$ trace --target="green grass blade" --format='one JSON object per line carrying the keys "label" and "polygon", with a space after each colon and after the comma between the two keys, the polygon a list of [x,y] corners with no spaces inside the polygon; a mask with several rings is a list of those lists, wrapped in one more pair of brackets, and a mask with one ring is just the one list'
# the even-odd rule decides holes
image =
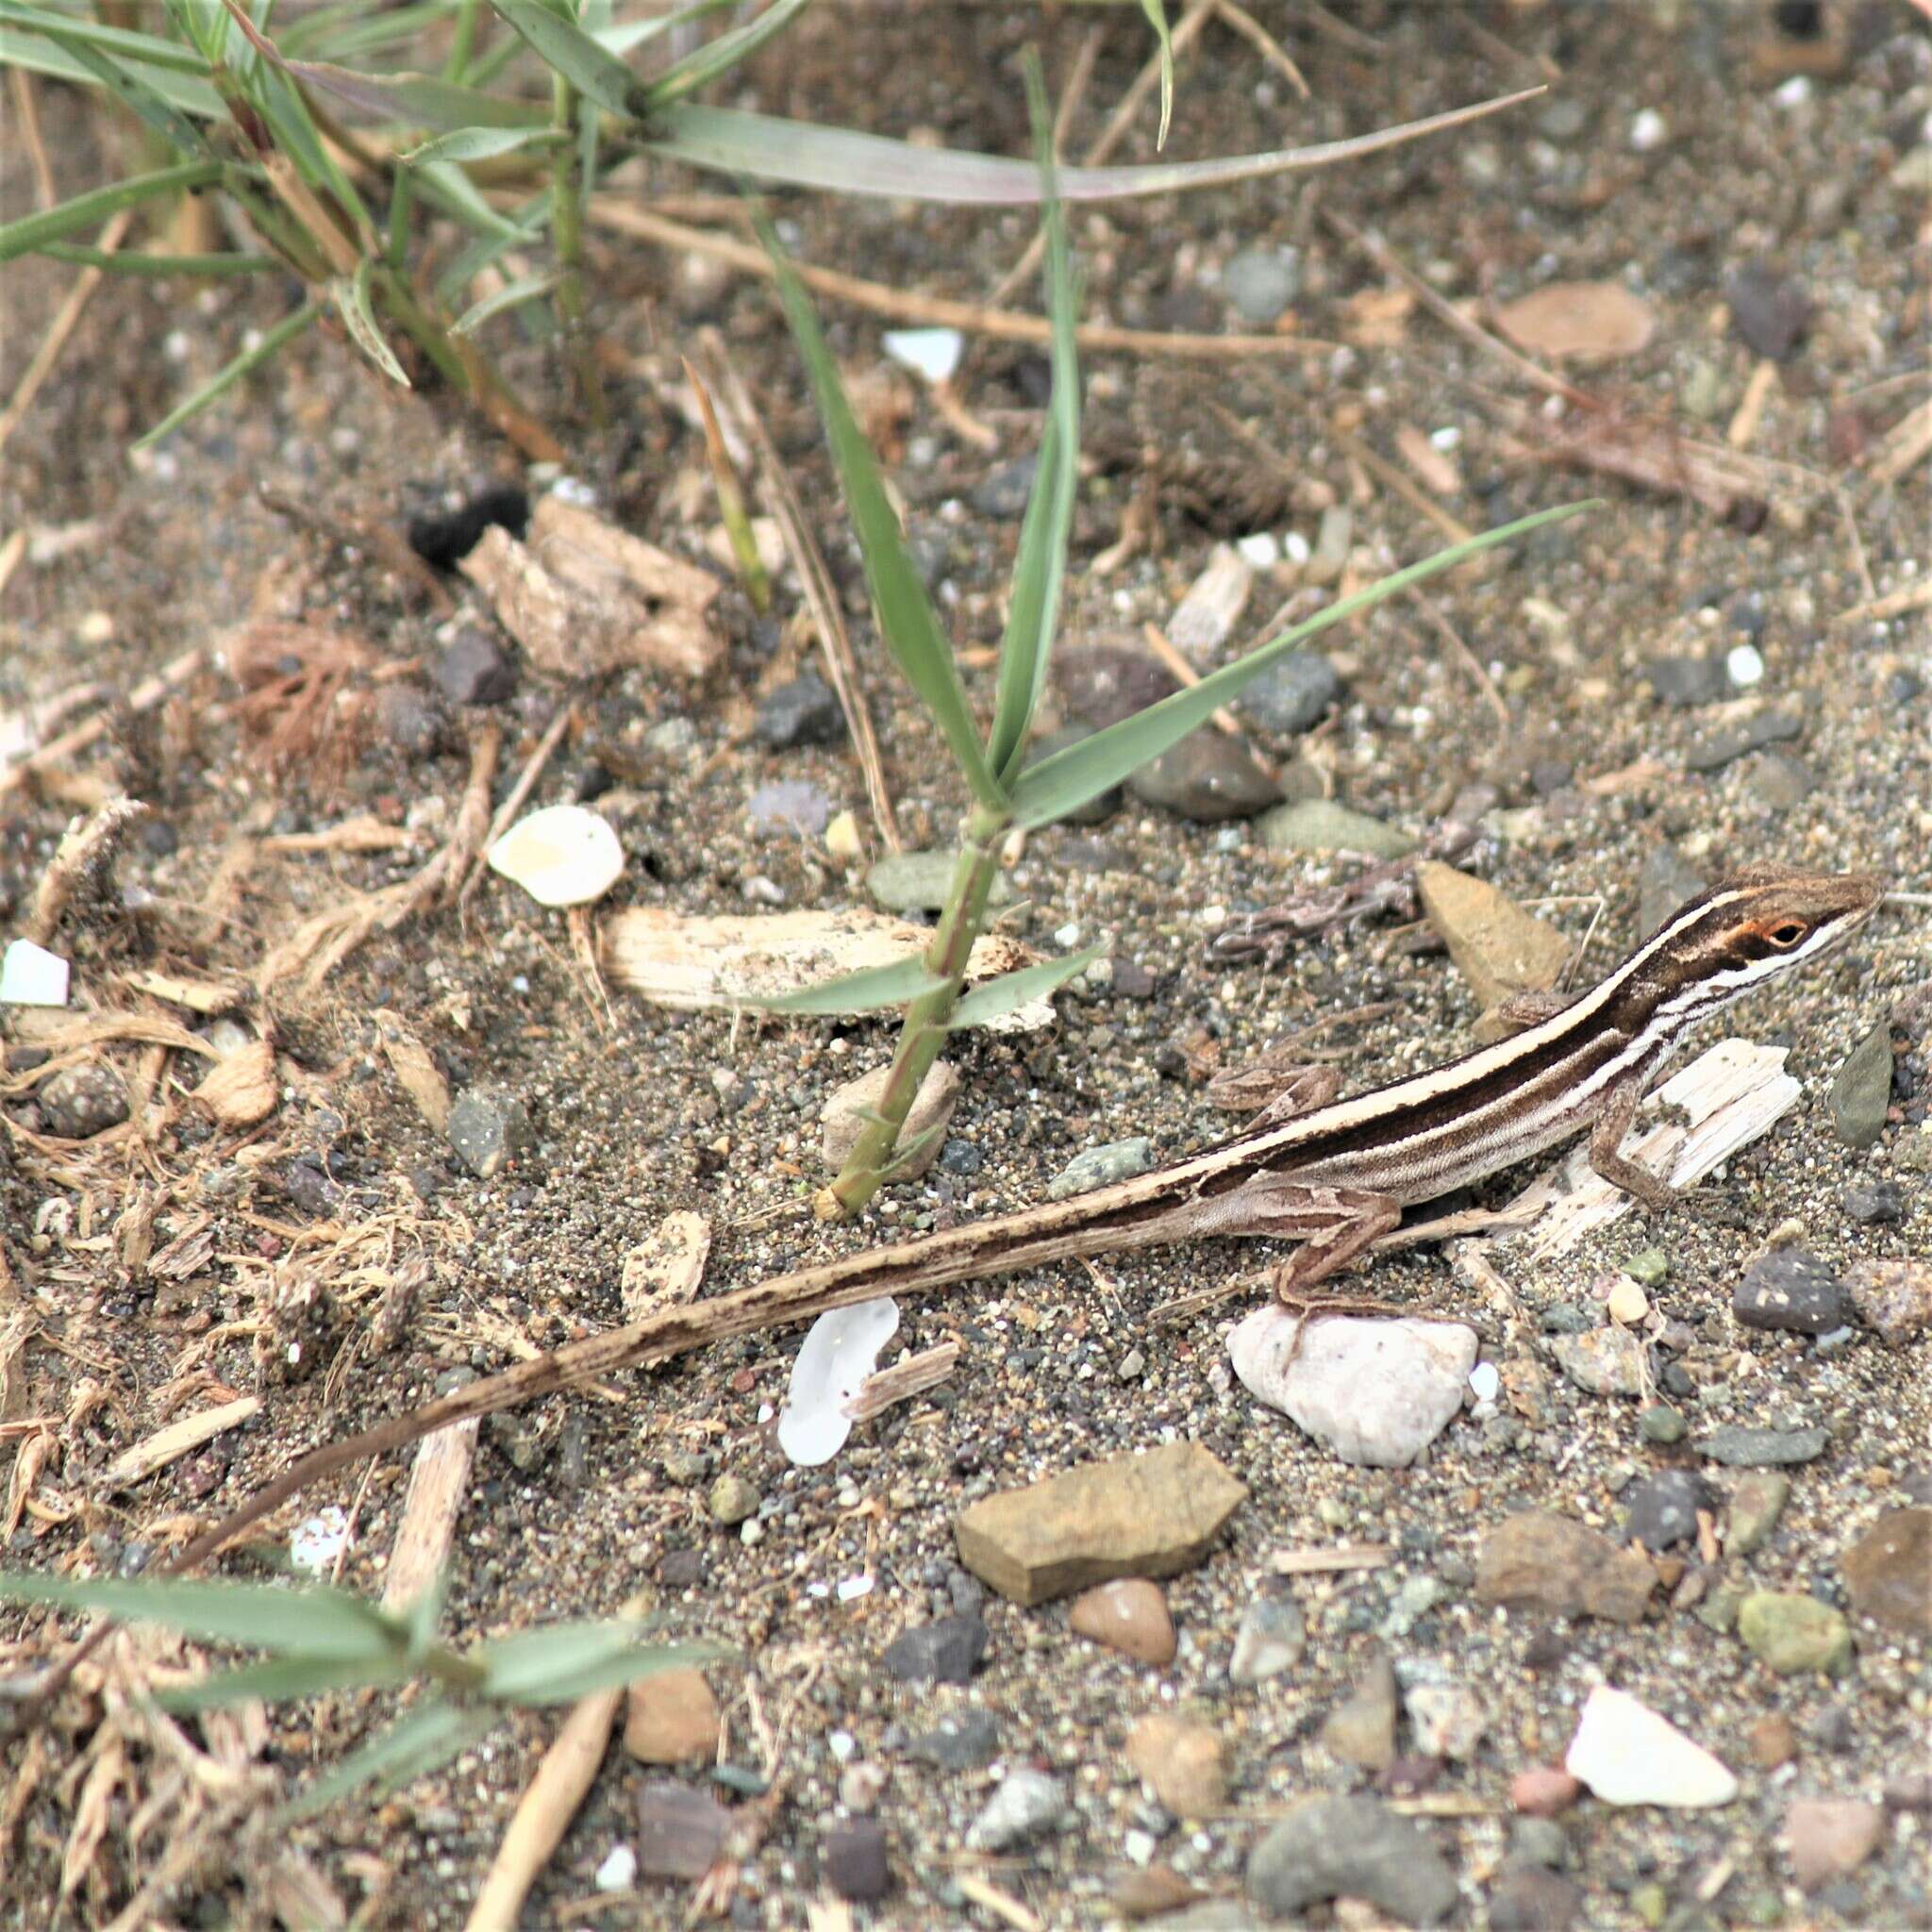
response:
{"label": "green grass blade", "polygon": [[456,256],[436,281],[436,297],[446,308],[455,307],[470,282],[508,250],[540,235],[548,216],[552,196],[547,189],[517,210],[499,229],[484,233]]}
{"label": "green grass blade", "polygon": [[449,326],[453,336],[471,336],[493,317],[548,294],[562,279],[562,271],[554,270],[537,272],[508,284],[475,303]]}
{"label": "green grass blade", "polygon": [[1050,823],[1114,786],[1205,722],[1257,675],[1308,637],[1487,549],[1598,506],[1590,499],[1528,516],[1438,553],[1342,599],[1191,687],[1052,756],[1023,773],[1013,790],[1014,822],[1029,828]]}
{"label": "green grass blade", "polygon": [[798,1015],[854,1015],[899,1006],[937,990],[946,982],[927,971],[923,958],[916,956],[884,966],[863,969],[786,994],[746,999],[745,1004],[772,1012]]}
{"label": "green grass blade", "polygon": [[31,35],[43,32],[50,25],[58,26],[64,37],[82,41],[119,58],[165,69],[185,75],[205,75],[208,64],[194,49],[162,37],[108,25],[78,13],[58,13],[17,0],[0,0],[0,25],[17,27]]}
{"label": "green grass blade", "polygon": [[243,1644],[321,1659],[366,1661],[402,1653],[408,1644],[405,1625],[350,1592],[320,1587],[294,1589],[270,1585],[173,1579],[108,1578],[75,1579],[0,1572],[0,1600],[94,1610],[124,1619],[160,1624],[201,1641]]}
{"label": "green grass blade", "polygon": [[765,12],[742,25],[726,31],[678,61],[650,81],[643,95],[646,108],[655,109],[685,96],[729,71],[789,25],[812,0],[776,0]]}
{"label": "green grass blade", "polygon": [[[89,87],[97,85],[91,71],[73,56],[37,33],[0,24],[0,67],[12,67]],[[156,69],[148,76],[155,92],[183,112],[208,121],[224,116],[226,111],[214,89],[192,74]],[[201,63],[191,52],[187,58],[197,71]]]}
{"label": "green grass blade", "polygon": [[371,283],[374,263],[365,257],[352,276],[340,276],[329,281],[329,292],[354,342],[380,371],[407,391],[412,385],[383,334],[373,308]]}
{"label": "green grass blade", "polygon": [[549,129],[549,110],[538,104],[515,100],[422,73],[367,74],[324,61],[286,60],[287,71],[304,84],[367,113],[441,131],[483,127]]}
{"label": "green grass blade", "polygon": [[212,156],[212,151],[205,135],[191,118],[165,98],[146,78],[80,37],[49,24],[40,29],[54,44],[62,48],[147,127],[184,155]]}
{"label": "green grass blade", "polygon": [[272,358],[279,350],[315,322],[323,310],[320,303],[311,299],[269,329],[254,346],[242,352],[136,441],[132,447],[142,451],[165,439],[258,367]]}
{"label": "green grass blade", "polygon": [[483,1645],[471,1655],[486,1671],[480,1694],[498,1702],[536,1705],[563,1701],[673,1665],[713,1662],[728,1653],[714,1643],[677,1645],[640,1643],[640,1625],[620,1620],[541,1626]]}
{"label": "green grass blade", "polygon": [[100,269],[106,273],[158,278],[185,276],[206,279],[287,270],[285,264],[273,256],[234,253],[180,255],[162,255],[133,251],[111,254],[78,244],[59,242],[47,244],[37,252],[54,260]]}
{"label": "green grass blade", "polygon": [[35,250],[47,242],[61,240],[74,231],[98,226],[122,208],[208,185],[221,177],[221,165],[215,161],[196,160],[133,176],[75,197],[49,209],[0,225],[0,263]]}
{"label": "green grass blade", "polygon": [[270,1821],[275,1824],[291,1824],[313,1815],[361,1786],[376,1780],[384,1790],[392,1790],[452,1760],[496,1725],[502,1714],[492,1707],[469,1708],[440,1700],[409,1713],[312,1785]]}
{"label": "green grass blade", "polygon": [[1011,1013],[1031,1001],[1046,996],[1077,975],[1101,956],[1103,948],[1097,944],[1074,955],[1048,960],[1002,974],[971,989],[960,997],[947,1021],[948,1030],[957,1031],[982,1025]]}
{"label": "green grass blade", "polygon": [[1174,92],[1174,72],[1173,44],[1162,0],[1140,0],[1141,8],[1158,42],[1160,66],[1160,115],[1156,145],[1158,150],[1164,148],[1170,126]]}
{"label": "green grass blade", "polygon": [[853,416],[834,361],[810,302],[768,223],[759,217],[759,233],[775,266],[781,301],[808,372],[858,538],[881,631],[897,662],[933,717],[977,801],[997,809],[1006,802],[983,751],[948,640],[941,629],[884,489],[874,456]]}
{"label": "green grass blade", "polygon": [[156,1693],[162,1707],[177,1714],[191,1714],[256,1698],[275,1702],[345,1689],[389,1688],[407,1682],[415,1673],[415,1664],[405,1656],[352,1659],[292,1656],[215,1674],[198,1682],[173,1687]]}
{"label": "green grass blade", "polygon": [[537,0],[490,0],[494,9],[547,65],[564,76],[580,93],[613,114],[629,120],[643,100],[642,82],[627,66],[570,20]]}
{"label": "green grass blade", "polygon": [[459,163],[492,158],[530,147],[555,144],[558,138],[555,128],[471,126],[458,128],[435,137],[398,156],[399,161],[414,167],[436,162]]}
{"label": "green grass blade", "polygon": [[1034,118],[1037,158],[1047,197],[1043,224],[1047,242],[1045,278],[1052,330],[1052,384],[1047,423],[1019,542],[1000,659],[997,693],[988,749],[989,761],[1002,787],[1008,786],[1023,752],[1045,681],[1057,628],[1078,479],[1079,377],[1074,336],[1076,302],[1064,208],[1052,192],[1054,170],[1050,127],[1037,61],[1028,60],[1027,87]]}

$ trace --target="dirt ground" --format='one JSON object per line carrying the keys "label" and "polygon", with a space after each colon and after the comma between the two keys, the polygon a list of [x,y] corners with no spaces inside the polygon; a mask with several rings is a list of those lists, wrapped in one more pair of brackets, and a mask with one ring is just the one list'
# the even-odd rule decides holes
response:
{"label": "dirt ground", "polygon": [[[36,1101],[40,1037],[16,1016],[8,1029],[0,1190],[9,1569],[131,1570],[240,1502],[293,1453],[621,1319],[622,1259],[674,1209],[715,1229],[707,1294],[870,1241],[1024,1204],[1081,1148],[1145,1133],[1163,1157],[1226,1126],[1203,1074],[1326,1014],[1374,1008],[1324,1039],[1352,1087],[1449,1058],[1477,1003],[1442,953],[1372,919],[1263,967],[1208,943],[1229,918],[1348,876],[1357,861],[1269,850],[1244,823],[1201,824],[1132,805],[1032,837],[1005,928],[1046,953],[1104,942],[1116,978],[1063,995],[1044,1034],[971,1035],[946,1159],[852,1229],[819,1231],[794,1208],[823,1180],[817,1116],[828,1091],[890,1051],[885,1026],[603,1005],[581,974],[565,921],[488,873],[462,907],[375,931],[313,990],[287,977],[239,1016],[275,1041],[274,1110],[258,1126],[210,1124],[165,1028],[210,1024],[132,985],[129,973],[244,983],[300,921],[410,877],[453,832],[479,733],[500,726],[499,800],[562,706],[575,714],[531,802],[594,797],[625,842],[611,905],[744,912],[864,904],[861,865],[759,827],[747,801],[774,779],[802,780],[879,848],[846,744],[772,749],[750,729],[758,698],[814,661],[793,583],[760,622],[728,586],[715,612],[728,652],[700,687],[631,670],[573,684],[525,667],[508,702],[450,705],[431,671],[465,626],[494,629],[459,576],[437,602],[356,529],[398,533],[519,464],[445,396],[400,400],[339,340],[315,334],[161,447],[135,461],[126,445],[295,299],[273,279],[198,292],[111,281],[0,459],[0,536],[29,534],[0,600],[0,721],[11,754],[95,715],[105,730],[0,804],[0,914],[25,925],[62,828],[125,792],[150,808],[51,942],[75,961],[76,1007],[154,1024],[94,1045],[141,1104],[102,1139],[59,1139]],[[1886,475],[1886,433],[1926,403],[1932,50],[1905,0],[1820,8],[1359,2],[1340,27],[1295,5],[1264,12],[1312,98],[1212,23],[1181,70],[1171,151],[1189,158],[1351,134],[1547,79],[1553,92],[1502,118],[1366,163],[1230,191],[1078,212],[1088,317],[1149,330],[1225,334],[1229,261],[1257,247],[1293,250],[1285,331],[1344,346],[1223,361],[1102,353],[1085,358],[1090,472],[1076,523],[1066,645],[1133,645],[1167,622],[1216,541],[1269,531],[1315,541],[1330,507],[1350,510],[1347,573],[1360,582],[1444,540],[1594,491],[1607,500],[1321,642],[1346,682],[1339,708],[1300,740],[1256,733],[1357,810],[1423,832],[1489,787],[1481,840],[1462,860],[1566,931],[1586,978],[1640,938],[1639,882],[1665,847],[1706,877],[1743,859],[1879,873],[1902,892],[1932,890],[1926,463]],[[1849,1674],[1776,1676],[1678,1594],[1636,1626],[1500,1611],[1470,1584],[1481,1538],[1516,1510],[1550,1508],[1613,1529],[1621,1491],[1666,1465],[1701,1466],[1639,1433],[1637,1405],[1543,1374],[1547,1400],[1511,1434],[1467,1416],[1401,1471],[1347,1468],[1227,1368],[1224,1336],[1241,1303],[1156,1325],[1148,1311],[1255,1254],[1206,1249],[1070,1265],[904,1308],[896,1347],[962,1344],[951,1379],[863,1427],[832,1464],[795,1470],[769,1423],[796,1337],[755,1337],[486,1425],[461,1515],[444,1627],[462,1640],[612,1612],[641,1592],[672,1628],[738,1646],[743,1666],[714,1671],[742,1838],[722,1910],[744,1925],[839,1924],[820,1870],[825,1833],[873,1800],[895,1890],[860,1924],[1097,1925],[1117,1917],[1111,1888],[1152,1859],[1229,1902],[1267,1828],[1307,1792],[1374,1788],[1321,1741],[1322,1722],[1379,1653],[1476,1691],[1486,1735],[1468,1759],[1423,1767],[1409,1810],[1457,1874],[1457,1924],[1531,1923],[1497,1908],[1511,1859],[1510,1778],[1557,1757],[1598,1682],[1632,1690],[1741,1773],[1736,1804],[1711,1812],[1588,1800],[1562,1816],[1565,1911],[1596,1925],[1906,1925],[1928,1922],[1924,1815],[1894,1804],[1863,1862],[1807,1895],[1780,1840],[1789,1804],[1804,1796],[1875,1799],[1926,1751],[1924,1639],[1861,1621]],[[1748,1037],[1788,1045],[1805,1101],[1710,1184],[1702,1214],[1637,1215],[1557,1263],[1492,1252],[1526,1319],[1478,1305],[1426,1248],[1376,1270],[1374,1291],[1467,1315],[1497,1363],[1548,1360],[1544,1311],[1591,1300],[1623,1258],[1658,1245],[1669,1257],[1655,1300],[1706,1424],[1823,1425],[1775,1533],[1705,1581],[1810,1593],[1842,1608],[1841,1552],[1898,1502],[1932,1503],[1927,1346],[1741,1330],[1732,1285],[1784,1223],[1833,1268],[1925,1256],[1927,1178],[1900,1157],[1932,1100],[1932,974],[1924,905],[1888,909],[1853,951],[1736,1016]],[[501,337],[505,366],[565,438],[570,472],[605,515],[715,571],[702,443],[675,399],[681,349],[722,330],[767,414],[852,612],[858,661],[909,846],[943,844],[962,793],[868,623],[855,548],[770,290],[698,256],[596,235],[594,325],[611,349],[616,427],[575,425],[544,345]],[[241,1828],[133,1720],[104,1773],[101,1692],[0,1745],[3,1923],[108,1924],[176,1835],[207,1830],[193,1874],[143,1924],[261,1924],[291,1867]],[[1212,1449],[1251,1492],[1201,1566],[1167,1587],[1181,1648],[1150,1670],[1069,1630],[1066,1607],[986,1602],[956,1561],[953,1524],[969,1501],[1098,1457],[1179,1438]],[[826,8],[727,92],[734,103],[1024,151],[1019,54],[1040,43],[1057,88],[1096,32],[1092,78],[1067,137],[1084,152],[1146,56],[1132,9]],[[857,380],[970,674],[987,703],[1017,522],[985,491],[1035,444],[1042,364],[1037,351],[975,339],[954,387],[992,447],[891,369],[877,316],[824,306],[833,345]],[[460,1923],[555,1719],[517,1718],[451,1767],[385,1800],[339,1806],[291,1841],[309,1876],[373,1924]],[[1656,487],[1550,459],[1577,413],[1553,408],[1519,372],[1450,328],[1346,231],[1374,231],[1430,291],[1475,315],[1553,281],[1609,280],[1641,293],[1657,328],[1645,346],[1571,375],[1607,406],[1579,439],[1598,455],[1635,449]],[[900,288],[982,301],[1030,232],[1024,215],[786,197],[804,258]],[[632,1840],[645,1772],[614,1743],[523,1923],[672,1925],[691,1888],[663,1882],[617,1897],[592,1877]],[[291,1280],[321,1283],[335,1311],[319,1374],[263,1385],[260,1411],[189,1457],[111,1491],[104,1471],[181,1413],[258,1390],[256,1331]],[[398,1030],[454,1089],[514,1094],[531,1149],[479,1181],[407,1095],[384,1045]],[[1224,1740],[1229,1799],[1220,1816],[1176,1823],[1121,1754],[1147,1712],[1180,1710]],[[1280,1550],[1386,1546],[1391,1560],[1294,1580],[1306,1654],[1252,1689],[1231,1686],[1230,1649]],[[208,1748],[294,1776],[365,1739],[394,1707],[382,1694],[275,1708]],[[361,642],[332,683],[244,692],[224,653],[243,625],[300,620]],[[333,1506],[355,1526],[340,1581],[378,1593],[408,1474],[408,1457],[311,1492],[272,1526]],[[1824,1092],[1854,1042],[1890,1014],[1898,1058],[1883,1138],[1856,1153],[1834,1135]],[[961,1850],[999,1776],[1030,1764],[1062,1782],[1063,1826],[998,1857]],[[988,1661],[968,1688],[902,1682],[882,1660],[901,1629],[977,1610]],[[0,363],[17,372],[70,287],[72,269],[15,262],[0,281]],[[43,86],[42,113],[63,192],[99,180],[98,122]],[[942,1769],[907,1741],[975,1705],[992,1714],[991,1764]],[[1761,675],[1667,702],[1646,667],[1755,651]],[[0,1665],[28,1682],[73,1622],[0,1616]],[[1307,594],[1291,561],[1262,580],[1226,651],[1265,636],[1274,608]],[[401,1338],[384,1353],[371,1324],[398,1275],[427,1268]],[[1717,762],[1716,738],[1772,711],[1798,734]],[[1749,472],[1728,505],[1695,499],[1702,449]],[[1740,338],[1801,293],[1806,319],[1774,355]],[[725,1527],[708,1507],[720,1474],[752,1485],[750,1524]],[[1768,1715],[1788,1717],[1795,1757],[1776,1771],[1747,1741]],[[31,205],[26,159],[0,143],[0,206]],[[1891,1181],[1902,1218],[1868,1224],[1846,1191]],[[158,704],[129,701],[184,652],[206,655]],[[639,203],[717,185],[632,170]],[[378,846],[326,834],[358,819],[391,829]]]}

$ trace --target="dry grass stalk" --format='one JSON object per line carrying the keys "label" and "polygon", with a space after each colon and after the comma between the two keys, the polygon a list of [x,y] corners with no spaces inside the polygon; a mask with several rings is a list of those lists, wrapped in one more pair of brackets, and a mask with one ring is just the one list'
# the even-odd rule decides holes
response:
{"label": "dry grass stalk", "polygon": [[102,805],[83,824],[68,828],[41,879],[25,930],[27,940],[46,947],[73,898],[84,887],[92,895],[100,893],[116,850],[128,828],[150,811],[146,803],[120,796]]}
{"label": "dry grass stalk", "polygon": [[[105,713],[90,718],[48,742],[0,774],[0,800],[93,744],[108,732],[113,718]],[[207,661],[207,653],[198,647],[178,655],[159,672],[135,687],[121,708],[121,716],[137,716],[152,710],[201,672]]]}
{"label": "dry grass stalk", "polygon": [[384,1585],[382,1606],[391,1614],[401,1614],[433,1585],[449,1563],[456,1524],[466,1500],[480,1423],[471,1420],[427,1437],[418,1443]]}
{"label": "dry grass stalk", "polygon": [[247,1395],[172,1423],[133,1445],[113,1459],[102,1474],[101,1484],[108,1492],[129,1488],[229,1428],[238,1426],[258,1413],[262,1406],[259,1395]]}

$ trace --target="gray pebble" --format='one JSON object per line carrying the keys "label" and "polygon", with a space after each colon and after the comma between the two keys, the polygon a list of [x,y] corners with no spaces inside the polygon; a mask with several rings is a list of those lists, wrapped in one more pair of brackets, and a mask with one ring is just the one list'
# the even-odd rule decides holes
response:
{"label": "gray pebble", "polygon": [[1050,1200],[1061,1200],[1145,1173],[1153,1166],[1153,1149],[1150,1138],[1140,1136],[1084,1151],[1048,1183],[1047,1193]]}
{"label": "gray pebble", "polygon": [[1288,1670],[1301,1658],[1307,1642],[1304,1620],[1294,1598],[1285,1592],[1259,1596],[1247,1607],[1238,1630],[1229,1667],[1229,1679],[1238,1686],[1250,1687]]}
{"label": "gray pebble", "polygon": [[1031,1767],[1019,1767],[1008,1774],[967,1832],[966,1844],[973,1850],[1001,1851],[1054,1830],[1067,1814],[1068,1807],[1058,1779]]}
{"label": "gray pebble", "polygon": [[441,693],[452,705],[502,705],[516,692],[518,678],[516,660],[497,639],[487,631],[472,626],[461,629],[437,656],[430,674]]}
{"label": "gray pebble", "polygon": [[468,1089],[457,1101],[450,1113],[445,1134],[458,1156],[479,1179],[492,1179],[505,1164],[527,1151],[535,1140],[527,1110],[522,1101],[499,1087],[480,1086]]}
{"label": "gray pebble", "polygon": [[57,1074],[39,1090],[37,1099],[48,1131],[58,1138],[76,1141],[89,1139],[127,1120],[131,1106],[125,1082],[113,1067],[102,1061],[89,1061]]}
{"label": "gray pebble", "polygon": [[1797,1465],[1813,1461],[1824,1453],[1830,1438],[1824,1427],[1789,1430],[1734,1425],[1725,1425],[1703,1440],[1698,1445],[1701,1453],[1710,1459],[1732,1467],[1754,1468]]}
{"label": "gray pebble", "polygon": [[1878,1141],[1885,1127],[1893,1076],[1893,1055],[1889,1016],[1871,1027],[1853,1048],[1832,1082],[1828,1098],[1833,1127],[1840,1141],[1856,1149],[1869,1148]]}
{"label": "gray pebble", "polygon": [[758,787],[747,802],[747,812],[755,830],[761,833],[800,834],[815,837],[824,832],[831,817],[831,801],[815,786],[799,780],[782,780]]}
{"label": "gray pebble", "polygon": [[757,704],[753,731],[759,741],[772,749],[784,750],[802,745],[828,745],[841,741],[846,732],[844,717],[834,691],[816,672],[808,671],[765,693]]}
{"label": "gray pebble", "polygon": [[1457,1904],[1458,1889],[1452,1871],[1419,1826],[1370,1797],[1321,1796],[1303,1801],[1259,1842],[1250,1859],[1246,1878],[1251,1896],[1273,1917],[1299,1917],[1310,1904],[1341,1896],[1364,1898],[1405,1924],[1432,1924],[1446,1917]]}
{"label": "gray pebble", "polygon": [[1173,811],[1194,823],[1217,823],[1230,819],[1250,817],[1281,800],[1280,787],[1256,761],[1245,742],[1209,725],[1193,731],[1128,777],[1125,788],[1140,802]]}
{"label": "gray pebble", "polygon": [[1298,252],[1291,247],[1256,246],[1242,250],[1226,263],[1222,283],[1231,302],[1245,322],[1261,328],[1271,326],[1296,298],[1300,282]]}
{"label": "gray pebble", "polygon": [[1316,652],[1295,651],[1287,655],[1255,678],[1243,691],[1238,702],[1244,714],[1260,729],[1285,737],[1310,730],[1344,694],[1343,681],[1329,660]]}
{"label": "gray pebble", "polygon": [[1024,514],[1030,495],[1037,468],[1037,455],[1029,454],[992,469],[974,490],[971,500],[974,508],[984,515],[1004,519],[1016,519]]}
{"label": "gray pebble", "polygon": [[1719,1498],[1709,1483],[1690,1470],[1669,1467],[1653,1473],[1630,1488],[1624,1494],[1625,1516],[1623,1532],[1624,1540],[1637,1539],[1655,1554],[1696,1537],[1698,1510],[1715,1510]]}
{"label": "gray pebble", "polygon": [[1732,1311],[1740,1324],[1749,1328],[1822,1335],[1843,1325],[1850,1312],[1845,1294],[1836,1275],[1823,1260],[1802,1249],[1788,1246],[1775,1249],[1753,1262],[1732,1290]]}

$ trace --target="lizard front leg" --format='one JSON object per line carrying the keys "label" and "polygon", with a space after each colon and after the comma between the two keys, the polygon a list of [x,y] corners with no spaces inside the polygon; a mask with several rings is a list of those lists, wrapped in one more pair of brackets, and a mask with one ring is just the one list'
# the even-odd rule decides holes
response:
{"label": "lizard front leg", "polygon": [[1595,1174],[1658,1213],[1683,1202],[1687,1192],[1619,1152],[1622,1141],[1633,1124],[1644,1094],[1645,1077],[1633,1075],[1612,1087],[1592,1127],[1589,1143],[1589,1159]]}

